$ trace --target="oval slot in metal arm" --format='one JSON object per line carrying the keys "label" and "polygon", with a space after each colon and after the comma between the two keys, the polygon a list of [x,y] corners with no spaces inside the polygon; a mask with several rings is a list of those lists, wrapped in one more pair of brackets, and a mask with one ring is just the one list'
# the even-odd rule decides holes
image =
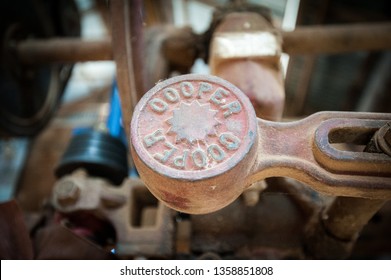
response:
{"label": "oval slot in metal arm", "polygon": [[366,146],[375,132],[388,122],[387,120],[382,120],[382,114],[372,114],[366,117],[370,117],[373,119],[365,119],[365,113],[360,120],[355,113],[356,119],[348,118],[336,118],[325,121],[320,124],[315,133],[314,146],[314,153],[317,161],[327,169],[340,174],[365,174],[379,177],[384,176],[390,176],[391,161],[391,157],[383,153],[372,153],[364,152],[363,149],[357,151],[351,150],[341,150],[332,146],[332,144],[352,144]]}
{"label": "oval slot in metal arm", "polygon": [[[222,208],[232,202],[252,183],[270,177],[290,177],[308,184],[318,191],[332,195],[386,199],[391,198],[391,170],[390,157],[383,154],[372,154],[361,152],[341,151],[332,146],[333,142],[349,142],[359,144],[370,136],[387,121],[391,120],[391,114],[328,112],[318,113],[299,121],[286,123],[273,122],[257,119],[250,101],[238,88],[220,78],[212,76],[191,74],[172,78],[158,84],[144,95],[135,109],[131,126],[131,149],[133,158],[141,178],[153,194],[171,208],[187,213],[199,214],[212,212]],[[357,134],[344,133],[349,131]]]}

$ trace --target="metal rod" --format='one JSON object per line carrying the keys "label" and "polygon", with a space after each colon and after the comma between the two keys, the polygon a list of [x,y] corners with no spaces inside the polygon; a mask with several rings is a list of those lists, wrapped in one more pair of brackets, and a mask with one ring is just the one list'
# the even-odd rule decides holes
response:
{"label": "metal rod", "polygon": [[21,41],[16,46],[16,50],[18,58],[22,63],[29,64],[52,63],[68,63],[89,61],[112,60],[113,58],[111,39],[109,38],[99,40],[89,41],[83,40],[79,38],[55,38],[53,39],[37,39]]}
{"label": "metal rod", "polygon": [[[286,32],[282,31],[283,43],[283,51],[291,55],[331,53],[340,53],[356,51],[374,51],[378,50],[391,49],[391,23],[384,23],[358,24],[352,24],[328,26],[316,26],[300,27],[292,31]],[[16,52],[19,60],[23,63],[34,64],[45,63],[113,60],[112,41],[108,38],[95,41],[87,41],[77,38],[57,38],[55,39],[33,39],[19,42],[16,46]]]}
{"label": "metal rod", "polygon": [[329,206],[320,213],[315,212],[313,219],[311,219],[306,228],[304,248],[308,257],[318,259],[345,259],[350,255],[354,245],[360,233],[363,228],[382,206],[386,200],[358,198],[352,197],[337,197]]}
{"label": "metal rod", "polygon": [[387,22],[386,23],[356,24],[343,25],[325,26],[318,26],[300,27],[291,32],[282,32],[283,40],[283,51],[292,55],[307,54],[334,53],[339,53],[357,51],[391,49],[391,23]]}
{"label": "metal rod", "polygon": [[372,218],[374,214],[378,212],[385,202],[385,200],[381,200],[349,197],[337,197],[330,206],[324,213],[322,218],[325,229],[331,235],[341,240],[346,241],[355,240],[362,229],[368,222]]}

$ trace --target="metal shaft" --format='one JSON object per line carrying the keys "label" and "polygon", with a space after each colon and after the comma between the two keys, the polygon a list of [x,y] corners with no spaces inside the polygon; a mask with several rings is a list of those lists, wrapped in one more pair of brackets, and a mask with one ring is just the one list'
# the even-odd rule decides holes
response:
{"label": "metal shaft", "polygon": [[88,41],[77,38],[56,38],[52,39],[42,39],[26,40],[17,44],[16,49],[18,58],[22,63],[29,64],[54,63],[68,63],[91,61],[112,60],[113,58],[111,39],[109,38],[98,40]]}
{"label": "metal shaft", "polygon": [[349,197],[337,197],[327,210],[324,212],[323,219],[323,223],[327,232],[340,240],[349,241],[356,239],[358,234],[373,216],[382,206],[385,202],[385,200],[370,199]]}
{"label": "metal shaft", "polygon": [[[372,24],[358,24],[323,26],[318,26],[300,27],[291,32],[282,32],[283,42],[283,51],[292,55],[330,53],[340,53],[356,51],[374,51],[378,50],[391,49],[391,23],[374,23]],[[110,38],[93,41],[87,41],[77,38],[58,38],[56,39],[34,39],[19,42],[16,47],[16,52],[18,57],[21,62],[31,64],[48,63],[90,61],[109,60],[113,59],[112,43]]]}
{"label": "metal shaft", "polygon": [[358,51],[391,49],[391,23],[358,24],[322,26],[299,27],[292,32],[283,32],[283,51],[292,55],[307,54],[334,53],[338,53]]}

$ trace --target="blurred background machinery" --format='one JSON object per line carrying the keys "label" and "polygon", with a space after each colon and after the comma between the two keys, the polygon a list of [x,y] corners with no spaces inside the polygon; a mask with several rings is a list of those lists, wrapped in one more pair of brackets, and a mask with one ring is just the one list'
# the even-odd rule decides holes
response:
{"label": "blurred background machinery", "polygon": [[[384,113],[384,119],[389,121],[391,99],[390,88],[391,9],[389,1],[346,0],[216,1],[177,0],[167,1],[67,1],[20,0],[0,4],[1,65],[0,72],[0,232],[0,251],[2,259],[98,259],[135,258],[222,259],[391,258],[391,205],[386,198],[344,197],[317,192],[307,185],[289,178],[276,177],[255,183],[230,205],[213,213],[198,215],[187,214],[170,209],[152,195],[139,178],[130,155],[129,127],[134,107],[143,94],[163,79],[189,73],[213,74],[233,83],[248,96],[259,118],[275,121],[297,120],[320,111],[352,111]],[[385,158],[385,180],[390,181],[389,166],[390,129],[385,125],[368,130],[361,129],[360,139],[346,140],[350,145],[338,145],[341,150],[379,155]]]}

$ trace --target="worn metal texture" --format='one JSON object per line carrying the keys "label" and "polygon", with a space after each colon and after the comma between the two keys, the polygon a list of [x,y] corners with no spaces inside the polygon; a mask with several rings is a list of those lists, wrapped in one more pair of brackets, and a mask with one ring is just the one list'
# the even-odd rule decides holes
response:
{"label": "worn metal texture", "polygon": [[319,211],[315,211],[312,219],[305,228],[304,235],[304,247],[308,258],[323,259],[344,259],[349,256],[362,230],[370,220],[382,207],[386,201],[379,199],[371,199],[352,197],[337,197],[326,207]]}
{"label": "worn metal texture", "polygon": [[307,54],[336,53],[340,53],[356,51],[377,50],[391,49],[391,39],[389,35],[391,32],[391,22],[385,22],[382,23],[348,24],[343,25],[321,26],[316,26],[300,27],[291,32],[283,32],[283,51],[292,55]]}
{"label": "worn metal texture", "polygon": [[242,90],[248,97],[252,103],[258,117],[270,120],[279,120],[282,116],[284,106],[285,94],[282,70],[280,65],[281,45],[281,38],[278,31],[272,25],[268,20],[259,14],[248,12],[243,12],[239,13],[231,13],[225,16],[221,22],[214,31],[211,41],[209,55],[209,62],[211,69],[211,74],[218,76],[230,82]]}
{"label": "worn metal texture", "polygon": [[141,95],[144,93],[144,85],[142,57],[142,24],[141,1],[137,0],[128,1],[124,0],[110,1],[110,13],[111,15],[113,56],[116,63],[117,77],[117,82],[120,95],[121,107],[123,114],[123,118],[124,128],[129,136],[129,129],[126,124],[130,123],[132,117],[133,109]]}
{"label": "worn metal texture", "polygon": [[[383,199],[372,199],[352,197],[343,197],[341,196],[336,198],[323,209],[314,212],[312,219],[306,226],[304,236],[304,247],[308,257],[320,259],[326,259],[345,258],[349,256],[362,230],[387,201]],[[360,139],[354,136],[352,140],[352,131],[344,131],[343,136],[345,140],[350,138],[350,142],[361,143],[359,144],[367,143],[364,152],[371,153],[381,153],[382,149],[373,149],[376,143],[380,140],[384,140],[385,133],[382,132],[388,130],[388,123],[376,131],[369,142],[367,136]],[[336,133],[339,137],[341,139],[341,133]],[[339,138],[335,136],[331,138]]]}
{"label": "worn metal texture", "polygon": [[[346,24],[327,26],[311,26],[299,27],[293,31],[281,31],[282,45],[282,51],[291,55],[298,55],[343,53],[355,51],[373,51],[391,49],[391,40],[389,34],[391,31],[391,25],[388,21],[384,23]],[[118,39],[105,39],[94,41],[84,41],[78,38],[35,39],[22,40],[13,48],[20,62],[31,64],[36,64],[104,60],[111,60],[118,55],[114,53],[119,49],[114,44]],[[183,34],[184,41],[180,42],[174,37],[169,39],[164,51],[168,54],[167,59],[174,61],[178,61],[178,57],[175,57],[175,52],[178,48],[178,42],[180,47],[186,46],[185,52],[188,52],[188,56],[184,57],[186,61],[197,52],[197,49],[201,50],[200,55],[203,53],[201,44],[208,46],[210,42],[197,41],[192,31],[189,29],[187,34]],[[113,31],[120,33],[117,26]],[[242,31],[246,29],[242,24]],[[190,44],[195,42],[199,44]],[[184,56],[180,53],[180,57]],[[119,14],[117,16],[123,16]]]}
{"label": "worn metal texture", "polygon": [[242,193],[244,189],[254,183],[269,177],[289,177],[308,184],[316,191],[335,196],[347,196],[377,199],[391,199],[391,158],[384,154],[375,154],[345,150],[340,150],[331,144],[338,143],[366,144],[374,133],[391,119],[391,114],[340,112],[321,112],[296,122],[280,123],[257,119],[258,127],[253,127],[256,118],[245,95],[235,87],[218,78],[200,75],[187,75],[170,79],[157,85],[147,93],[136,107],[131,130],[132,154],[141,177],[153,194],[172,208],[189,213],[208,213],[219,209],[230,203]]}
{"label": "worn metal texture", "polygon": [[217,253],[224,258],[233,259],[241,258],[246,259],[300,259],[305,257],[301,249],[301,239],[302,231],[307,219],[306,214],[301,211],[300,205],[293,200],[280,187],[278,183],[273,182],[269,185],[268,189],[263,192],[258,203],[250,207],[246,206],[243,200],[243,196],[224,208],[218,211],[204,215],[191,215],[190,217],[192,232],[190,245],[193,252],[213,252]]}
{"label": "worn metal texture", "polygon": [[329,233],[340,240],[348,241],[355,240],[362,229],[377,211],[382,207],[385,202],[384,200],[369,199],[346,197],[340,197],[335,199],[325,212],[322,218],[324,226]]}
{"label": "worn metal texture", "polygon": [[254,158],[248,154],[253,147],[256,131],[255,113],[248,99],[234,86],[217,77],[198,75],[184,75],[158,84],[146,94],[135,110],[135,114],[132,121],[132,131],[131,140],[134,152],[133,157],[141,177],[146,184],[155,195],[175,209],[186,212],[208,212],[216,210],[228,204],[238,197],[242,191],[238,184],[246,178],[241,176],[248,173],[242,169],[250,166]]}
{"label": "worn metal texture", "polygon": [[365,151],[375,153],[384,153],[390,156],[391,156],[391,122],[388,122],[376,132],[367,146],[365,150]]}
{"label": "worn metal texture", "polygon": [[116,236],[115,250],[117,255],[121,257],[135,257],[139,256],[164,258],[172,255],[174,248],[174,235],[173,212],[168,208],[154,198],[147,190],[142,182],[137,179],[126,179],[120,187],[115,187],[103,179],[90,177],[80,168],[72,174],[64,177],[59,180],[54,187],[52,199],[52,203],[57,211],[64,214],[71,214],[80,211],[87,211],[105,219],[111,223],[115,230]]}
{"label": "worn metal texture", "polygon": [[55,63],[78,62],[102,60],[112,60],[113,58],[111,42],[110,38],[98,40],[84,40],[77,38],[56,38],[58,39],[34,40],[27,40],[19,42],[16,46],[16,51],[20,62],[26,64],[40,64]]}
{"label": "worn metal texture", "polygon": [[[248,178],[250,182],[261,178],[277,176],[286,176],[306,183],[316,190],[323,193],[336,196],[344,196],[361,197],[377,199],[389,199],[391,195],[391,158],[383,154],[371,154],[360,152],[339,150],[329,143],[350,143],[361,140],[382,126],[391,118],[391,114],[371,113],[339,112],[320,112],[299,121],[284,123],[275,123],[258,119],[258,157],[257,164],[253,166]],[[342,133],[338,135],[338,131],[351,130],[350,138],[346,138],[346,134]],[[324,130],[330,130],[329,134],[323,135]],[[378,166],[378,172],[374,166]],[[363,167],[367,165],[368,170]]]}

